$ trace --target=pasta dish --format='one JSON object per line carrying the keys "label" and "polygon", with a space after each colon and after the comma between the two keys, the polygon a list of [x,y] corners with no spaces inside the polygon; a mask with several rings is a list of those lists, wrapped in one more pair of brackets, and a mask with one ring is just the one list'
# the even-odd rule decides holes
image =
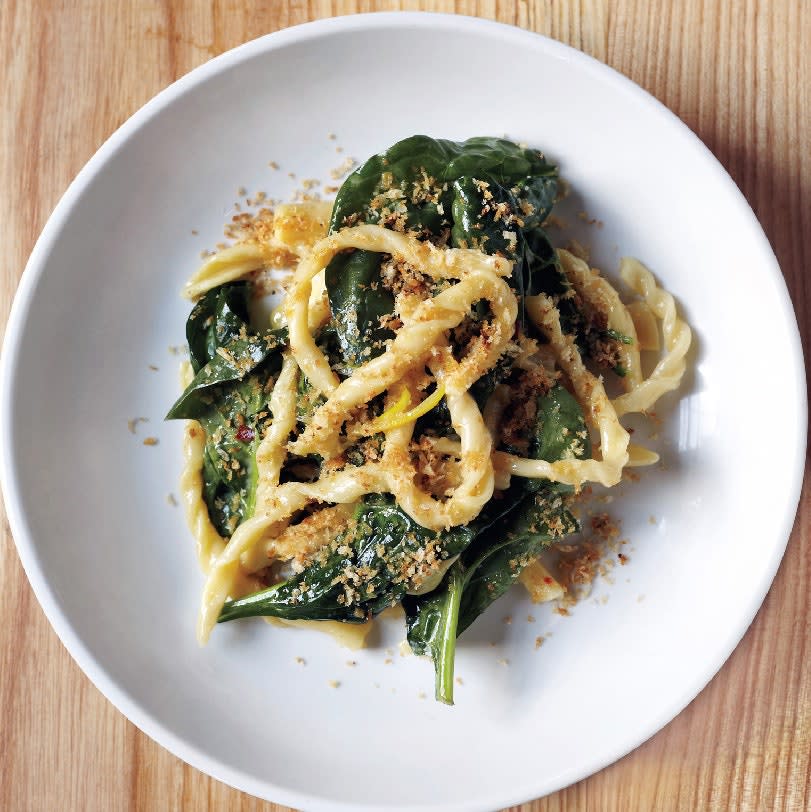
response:
{"label": "pasta dish", "polygon": [[[558,170],[537,151],[496,138],[475,138],[459,143],[413,135],[370,159],[346,179],[333,202],[290,203],[265,212],[249,235],[207,259],[185,287],[194,304],[186,326],[189,360],[184,391],[167,416],[186,420],[182,492],[205,578],[197,635],[204,642],[217,623],[250,616],[361,625],[390,606],[403,605],[409,647],[435,661],[437,699],[452,703],[455,639],[517,580],[542,593],[556,582],[539,561],[540,551],[579,529],[570,502],[585,483],[615,486],[626,467],[652,464],[657,454],[631,442],[621,417],[648,410],[683,378],[691,335],[671,296],[637,260],[623,259],[619,273],[632,299],[626,305],[610,282],[576,255],[553,247],[544,228],[558,194]],[[282,265],[293,268],[282,303],[264,323],[252,315],[255,298],[267,287],[266,269]],[[642,357],[657,352],[659,358],[644,368]]]}

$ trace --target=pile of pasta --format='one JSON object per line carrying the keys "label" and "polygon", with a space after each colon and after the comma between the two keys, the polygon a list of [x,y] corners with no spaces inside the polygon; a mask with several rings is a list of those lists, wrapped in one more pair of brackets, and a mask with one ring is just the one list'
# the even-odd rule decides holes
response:
{"label": "pile of pasta", "polygon": [[[188,522],[197,540],[200,563],[207,575],[198,624],[198,638],[205,642],[227,598],[238,597],[263,586],[254,576],[272,561],[290,560],[328,544],[348,507],[369,493],[392,494],[400,508],[424,527],[439,531],[473,521],[496,490],[506,490],[513,475],[551,480],[580,488],[588,481],[611,487],[619,482],[625,467],[653,464],[658,455],[633,443],[619,419],[625,415],[648,412],[662,395],[680,386],[692,333],[677,313],[673,297],[659,286],[651,273],[635,259],[623,258],[618,274],[636,300],[625,305],[612,285],[584,261],[566,250],[558,251],[561,268],[581,300],[606,317],[608,328],[632,339],[621,345],[622,393],[610,399],[601,377],[588,370],[572,337],[564,332],[556,305],[546,294],[525,297],[526,314],[546,341],[543,347],[581,406],[595,443],[595,458],[543,461],[497,450],[497,431],[510,394],[498,385],[482,411],[469,391],[473,383],[495,366],[514,337],[519,303],[509,283],[512,262],[474,249],[444,248],[377,225],[358,225],[327,235],[330,204],[321,202],[278,206],[267,239],[243,241],[210,257],[185,286],[185,296],[195,300],[214,287],[264,272],[281,253],[295,261],[280,312],[290,338],[268,402],[272,420],[255,453],[259,476],[254,511],[225,541],[212,525],[201,495],[204,433],[194,421],[186,421],[182,491]],[[435,296],[403,291],[396,299],[398,327],[384,350],[340,380],[314,338],[331,316],[323,271],[334,255],[352,248],[386,254],[441,286]],[[425,488],[410,447],[416,420],[445,398],[455,436],[426,439],[444,461],[446,478],[453,486],[442,500]],[[377,434],[385,436],[380,457],[359,466],[324,466],[316,482],[279,481],[288,455],[318,454],[325,462],[336,458],[359,439]],[[490,317],[487,331],[473,338],[463,358],[456,359],[448,337],[480,300],[488,301]],[[302,374],[322,399],[307,426],[291,441],[296,422],[297,382]],[[305,534],[298,533],[290,518],[313,505],[332,513]],[[524,582],[536,585],[536,600],[561,594],[550,577],[532,578],[532,569]],[[643,375],[640,351],[657,351],[660,358],[648,376]],[[383,413],[371,418],[363,407],[379,395],[386,399]],[[435,390],[424,398],[429,381]]]}

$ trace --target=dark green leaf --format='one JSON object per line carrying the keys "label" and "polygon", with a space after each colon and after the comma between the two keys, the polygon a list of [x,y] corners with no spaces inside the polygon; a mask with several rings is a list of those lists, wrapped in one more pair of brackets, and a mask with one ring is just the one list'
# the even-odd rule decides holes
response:
{"label": "dark green leaf", "polygon": [[566,507],[566,497],[548,486],[535,493],[529,493],[504,527],[494,528],[479,538],[463,557],[464,562],[456,562],[465,570],[465,587],[460,606],[457,635],[461,633],[513,584],[524,567],[537,557],[543,548],[553,541],[578,530],[578,524]]}
{"label": "dark green leaf", "polygon": [[340,253],[333,258],[326,268],[325,278],[332,315],[332,322],[337,334],[339,349],[345,363],[353,368],[381,354],[385,349],[385,341],[395,336],[391,331],[381,327],[380,318],[393,312],[394,300],[390,292],[383,287],[380,275],[380,268],[383,258],[382,254],[360,250],[352,252]]}
{"label": "dark green leaf", "polygon": [[314,389],[305,375],[300,372],[298,380],[297,390],[296,413],[298,422],[305,426],[309,424],[314,411],[322,405],[326,400],[323,394]]}
{"label": "dark green leaf", "polygon": [[[272,388],[274,370],[267,363],[263,368],[241,381],[223,385],[217,391],[215,402],[197,417],[206,435],[203,476],[204,484],[204,496],[212,522],[222,536],[229,537],[240,522],[252,515],[258,474],[255,458],[256,449],[267,427],[271,416],[267,404]],[[269,360],[278,362],[278,355]]]}
{"label": "dark green leaf", "polygon": [[[537,151],[523,148],[505,139],[479,137],[457,142],[416,135],[397,143],[384,152],[372,157],[346,179],[337,195],[330,223],[330,232],[349,224],[380,221],[381,204],[391,210],[399,205],[405,217],[407,230],[425,231],[438,237],[443,227],[451,226],[449,217],[453,195],[450,186],[456,180],[467,177],[494,183],[511,190],[517,199],[524,202],[522,210],[526,227],[533,226],[547,217],[555,198],[557,185],[557,169]],[[386,191],[391,196],[382,202],[377,196]]]}
{"label": "dark green leaf", "polygon": [[522,255],[522,228],[517,219],[518,205],[514,196],[498,183],[482,181],[475,177],[465,177],[452,181],[453,197],[452,210],[453,224],[450,240],[455,247],[476,248],[488,254],[499,254],[513,260]]}
{"label": "dark green leaf", "polygon": [[167,419],[200,419],[220,397],[220,385],[240,382],[274,355],[278,356],[285,344],[287,337],[286,329],[269,330],[262,334],[233,338],[224,347],[218,347],[222,353],[215,353],[209,362],[199,370],[192,381],[167,414]]}
{"label": "dark green leaf", "polygon": [[[460,604],[464,587],[464,575],[461,568],[454,565],[450,569],[440,589],[435,590],[429,597],[420,603],[420,611],[416,613],[407,612],[407,632],[410,645],[415,654],[432,656],[435,666],[435,697],[446,704],[453,704],[453,685],[456,642]],[[412,599],[406,597],[406,606]]]}
{"label": "dark green leaf", "polygon": [[249,288],[246,282],[235,282],[211,289],[194,305],[186,325],[186,334],[192,368],[195,374],[215,357],[217,347],[225,346],[232,340],[237,338],[248,321],[247,301]]}
{"label": "dark green leaf", "polygon": [[269,331],[259,334],[252,332],[248,324],[249,283],[233,283],[212,289],[193,307],[186,328],[192,366],[196,373],[193,380],[169,412],[167,419],[185,418],[198,420],[206,436],[203,466],[203,495],[212,522],[219,533],[225,537],[230,536],[238,524],[253,512],[257,476],[255,453],[270,417],[267,405],[274,378],[281,362],[280,352],[286,340],[286,330]]}
{"label": "dark green leaf", "polygon": [[553,461],[569,458],[585,459],[591,457],[591,444],[588,430],[581,406],[574,396],[561,385],[556,385],[546,394],[538,399],[536,416],[529,453],[531,458]]}
{"label": "dark green leaf", "polygon": [[457,527],[439,535],[414,522],[389,496],[369,495],[358,508],[353,526],[318,556],[299,574],[282,583],[241,599],[227,602],[219,618],[220,622],[237,618],[260,615],[296,619],[325,619],[353,622],[361,621],[400,601],[408,590],[418,588],[421,580],[420,567],[426,556],[435,556],[437,561],[448,560],[459,554],[471,541],[476,532],[466,527]]}
{"label": "dark green leaf", "polygon": [[[524,232],[539,225],[551,210],[557,190],[557,169],[538,152],[501,139],[483,137],[456,142],[416,135],[399,142],[383,153],[373,156],[347,178],[337,195],[330,223],[330,232],[362,222],[375,223],[440,241],[450,233],[452,246],[478,247],[488,253],[499,253],[515,260],[513,285],[520,298],[531,288],[532,263],[525,257]],[[360,251],[334,258],[327,269],[327,288],[343,359],[352,367],[382,351],[382,341],[392,335],[380,327],[380,317],[393,311],[393,298],[378,288],[380,257]],[[520,319],[523,324],[523,300]]]}
{"label": "dark green leaf", "polygon": [[[570,488],[541,480],[521,480],[515,477],[510,489],[500,500],[491,499],[479,516],[480,532],[451,567],[440,586],[428,595],[406,597],[403,602],[406,613],[408,641],[415,652],[432,654],[437,674],[437,698],[447,702],[452,701],[452,693],[447,692],[443,676],[452,670],[453,648],[447,642],[448,631],[454,624],[459,635],[490,605],[508,590],[523,569],[550,542],[578,530],[577,522],[567,508]],[[586,458],[592,453],[583,413],[576,399],[559,384],[539,398],[529,451],[531,458],[553,461],[566,457]]]}

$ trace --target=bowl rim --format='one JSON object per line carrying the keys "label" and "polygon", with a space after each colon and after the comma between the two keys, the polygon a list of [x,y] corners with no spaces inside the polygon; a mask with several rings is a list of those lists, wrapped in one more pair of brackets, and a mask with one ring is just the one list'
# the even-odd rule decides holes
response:
{"label": "bowl rim", "polygon": [[[577,62],[601,83],[607,83],[643,102],[654,115],[681,134],[714,170],[764,246],[763,272],[775,288],[791,334],[791,355],[798,406],[802,421],[792,463],[792,486],[787,495],[778,537],[786,542],[775,545],[764,564],[757,590],[744,614],[728,633],[725,646],[706,665],[698,682],[692,682],[632,739],[623,739],[610,756],[575,765],[563,774],[480,800],[473,808],[468,802],[417,807],[425,811],[486,810],[520,803],[554,792],[590,775],[629,753],[665,726],[697,696],[728,659],[754,619],[779,567],[794,523],[803,480],[807,429],[807,402],[803,353],[797,321],[785,281],[765,233],[739,188],[713,154],[687,125],[652,95],[615,69],[568,45],[526,29],[477,17],[429,12],[377,12],[324,18],[270,33],[236,47],[202,64],[160,91],[111,134],[80,171],[59,200],[37,240],[22,275],[9,314],[0,361],[0,483],[13,539],[29,582],[51,626],[81,670],[104,696],[144,733],[189,765],[239,790],[297,808],[317,808],[345,812],[367,807],[288,789],[227,766],[164,726],[127,693],[126,689],[110,677],[63,614],[42,565],[34,537],[22,507],[16,466],[11,451],[13,386],[24,324],[52,248],[69,221],[75,204],[105,166],[135,133],[191,89],[255,56],[290,45],[348,32],[372,32],[394,26],[481,34],[511,39],[519,46],[542,49],[563,61]],[[418,808],[394,801],[388,808],[400,810]]]}

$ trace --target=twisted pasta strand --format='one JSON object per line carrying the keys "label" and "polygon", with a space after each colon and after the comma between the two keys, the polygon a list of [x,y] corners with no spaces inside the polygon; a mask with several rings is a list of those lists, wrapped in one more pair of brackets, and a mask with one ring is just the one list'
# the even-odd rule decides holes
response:
{"label": "twisted pasta strand", "polygon": [[665,353],[649,377],[633,389],[617,398],[613,403],[616,413],[620,416],[635,412],[646,412],[663,394],[677,389],[686,370],[686,355],[691,344],[692,334],[690,327],[677,314],[675,301],[672,295],[658,286],[652,273],[636,259],[626,257],[621,261],[620,276],[631,289],[642,297],[662,324]]}

